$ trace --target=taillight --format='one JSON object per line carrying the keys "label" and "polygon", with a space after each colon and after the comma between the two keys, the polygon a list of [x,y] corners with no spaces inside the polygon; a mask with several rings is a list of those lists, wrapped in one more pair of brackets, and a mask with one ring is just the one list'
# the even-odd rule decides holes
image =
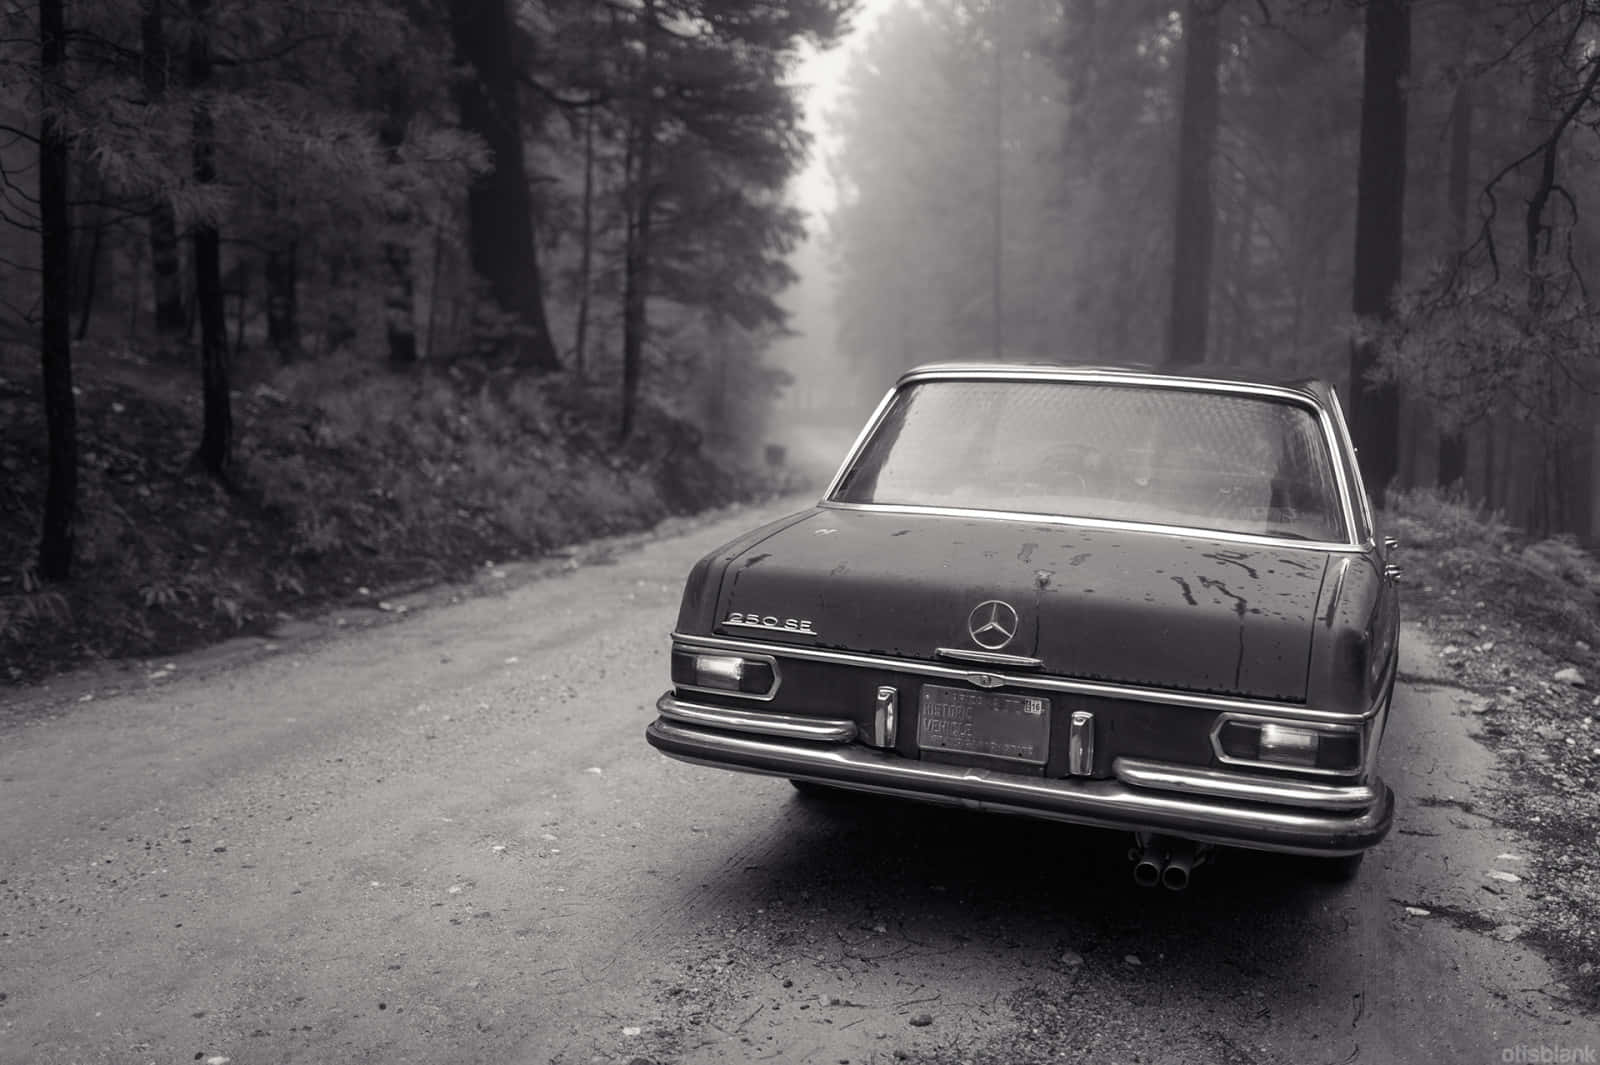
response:
{"label": "taillight", "polygon": [[692,651],[675,649],[672,654],[671,674],[675,687],[722,692],[758,698],[771,698],[777,687],[777,673],[775,660],[762,656]]}
{"label": "taillight", "polygon": [[1357,728],[1333,726],[1313,727],[1250,719],[1226,718],[1215,731],[1217,753],[1221,761],[1297,769],[1316,770],[1333,773],[1352,773],[1360,770],[1362,759],[1362,732]]}

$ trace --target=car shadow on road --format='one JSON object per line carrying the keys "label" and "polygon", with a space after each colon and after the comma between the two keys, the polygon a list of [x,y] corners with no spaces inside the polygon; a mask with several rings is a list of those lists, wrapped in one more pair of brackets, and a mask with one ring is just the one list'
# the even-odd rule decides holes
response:
{"label": "car shadow on road", "polygon": [[775,903],[792,917],[819,908],[841,927],[897,930],[921,940],[982,941],[1037,950],[1052,964],[1068,953],[1111,965],[1160,966],[1167,976],[1196,986],[1267,987],[1279,998],[1312,981],[1326,955],[1350,929],[1358,903],[1356,887],[1322,882],[1307,859],[1220,848],[1183,892],[1138,887],[1132,879],[1131,834],[856,795],[822,798],[796,795],[769,829],[783,840],[767,851],[767,861],[723,881],[722,902],[772,914]]}

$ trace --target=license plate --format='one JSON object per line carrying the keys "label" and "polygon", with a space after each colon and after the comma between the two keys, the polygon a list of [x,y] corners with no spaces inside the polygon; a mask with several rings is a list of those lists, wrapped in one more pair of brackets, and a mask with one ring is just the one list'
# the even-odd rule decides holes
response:
{"label": "license plate", "polygon": [[921,749],[979,755],[1039,765],[1047,761],[1049,725],[1049,702],[1043,697],[986,692],[924,684],[921,690],[918,717],[918,744]]}

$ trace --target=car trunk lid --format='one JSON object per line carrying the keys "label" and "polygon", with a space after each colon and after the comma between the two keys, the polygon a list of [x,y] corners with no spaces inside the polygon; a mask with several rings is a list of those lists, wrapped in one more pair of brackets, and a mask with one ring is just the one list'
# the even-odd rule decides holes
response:
{"label": "car trunk lid", "polygon": [[1304,700],[1313,622],[1326,563],[1325,552],[1118,527],[1085,527],[987,518],[820,508],[814,515],[784,529],[732,561],[719,589],[718,628],[724,635],[770,637],[838,650],[928,660],[986,652],[1040,659],[1045,673],[1118,683],[1290,701]]}

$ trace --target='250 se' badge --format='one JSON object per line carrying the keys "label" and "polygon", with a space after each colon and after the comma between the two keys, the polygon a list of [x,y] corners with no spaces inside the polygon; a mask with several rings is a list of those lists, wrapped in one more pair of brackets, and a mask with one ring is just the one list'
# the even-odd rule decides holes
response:
{"label": "'250 se' badge", "polygon": [[732,612],[726,617],[725,625],[775,630],[807,635],[817,635],[811,620],[780,617],[750,613]]}

